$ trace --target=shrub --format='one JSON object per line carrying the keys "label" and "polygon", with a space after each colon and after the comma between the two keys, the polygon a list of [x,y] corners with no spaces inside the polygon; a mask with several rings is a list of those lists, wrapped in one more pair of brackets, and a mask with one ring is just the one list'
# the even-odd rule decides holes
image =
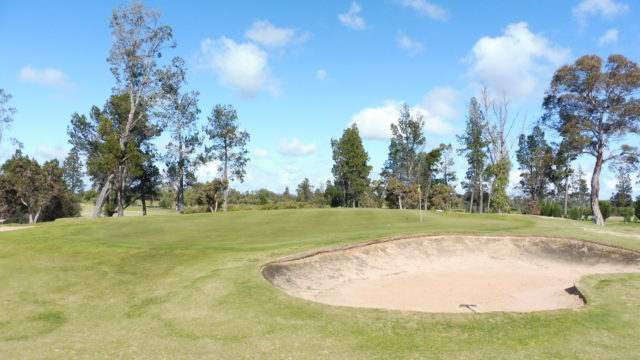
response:
{"label": "shrub", "polygon": [[524,214],[533,215],[541,215],[541,210],[540,206],[538,202],[534,200],[527,200],[523,205],[523,212]]}
{"label": "shrub", "polygon": [[541,215],[551,217],[562,217],[563,215],[563,208],[560,204],[551,202],[546,202],[542,204],[541,211]]}
{"label": "shrub", "polygon": [[635,205],[635,212],[636,220],[639,220],[640,218],[640,195],[636,198]]}
{"label": "shrub", "polygon": [[573,220],[581,220],[583,216],[583,211],[580,207],[574,206],[570,208],[568,212],[568,217]]}
{"label": "shrub", "polygon": [[556,203],[553,203],[551,209],[551,216],[554,217],[563,217],[563,212],[564,214],[563,208],[560,204]]}
{"label": "shrub", "polygon": [[621,213],[624,219],[624,222],[627,223],[631,222],[632,219],[634,214],[634,209],[631,207],[624,207],[620,209]]}
{"label": "shrub", "polygon": [[95,190],[91,189],[86,191],[82,194],[82,199],[85,201],[90,201],[95,202],[96,198],[98,194]]}
{"label": "shrub", "polygon": [[599,201],[599,206],[604,220],[608,219],[611,216],[612,210],[611,204],[607,201]]}
{"label": "shrub", "polygon": [[540,210],[540,215],[545,216],[551,216],[551,205],[549,202],[545,202],[541,205]]}
{"label": "shrub", "polygon": [[584,220],[589,220],[589,218],[593,215],[592,210],[590,207],[585,207],[583,210],[583,214]]}

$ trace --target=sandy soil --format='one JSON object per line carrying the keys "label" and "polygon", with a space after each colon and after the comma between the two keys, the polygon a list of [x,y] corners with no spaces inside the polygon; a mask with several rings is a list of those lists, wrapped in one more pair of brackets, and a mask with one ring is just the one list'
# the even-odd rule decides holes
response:
{"label": "sandy soil", "polygon": [[460,307],[461,304],[475,304],[480,311],[536,311],[566,308],[575,309],[585,304],[581,299],[565,290],[573,286],[584,275],[597,273],[640,272],[640,253],[572,239],[488,236],[429,236],[376,243],[345,249],[323,251],[311,256],[304,255],[270,263],[263,267],[263,275],[275,285],[293,296],[332,305],[437,312],[471,312],[468,308]]}
{"label": "sandy soil", "polygon": [[0,226],[0,232],[18,230],[31,228],[34,226]]}

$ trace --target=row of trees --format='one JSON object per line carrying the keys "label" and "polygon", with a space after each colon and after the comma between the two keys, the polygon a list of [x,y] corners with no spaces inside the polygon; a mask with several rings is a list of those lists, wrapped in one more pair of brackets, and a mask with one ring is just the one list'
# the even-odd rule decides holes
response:
{"label": "row of trees", "polygon": [[[599,207],[600,174],[603,165],[608,163],[619,178],[618,190],[611,198],[614,207],[631,207],[631,173],[637,169],[639,154],[637,147],[626,144],[618,145],[628,134],[640,134],[640,100],[634,96],[640,88],[640,70],[636,64],[621,55],[610,55],[605,64],[599,56],[589,55],[580,58],[573,64],[564,66],[557,70],[548,89],[543,103],[544,115],[527,135],[522,130],[518,137],[512,133],[525,124],[525,119],[510,115],[510,104],[506,95],[498,99],[490,97],[486,88],[482,91],[480,101],[475,98],[470,99],[465,132],[457,138],[461,147],[457,151],[466,159],[468,167],[462,186],[467,190],[468,212],[479,211],[508,212],[513,208],[507,193],[511,168],[512,149],[517,143],[516,158],[521,172],[519,185],[526,198],[522,208],[525,213],[540,214],[542,200],[554,198],[563,202],[563,215],[567,216],[572,192],[579,194],[579,207],[586,207],[585,194],[589,192],[589,203],[594,221],[601,226],[605,222]],[[421,113],[412,114],[408,106],[404,105],[397,123],[391,125],[392,136],[387,160],[378,183],[369,179],[371,169],[356,126],[346,129],[339,140],[332,140],[334,185],[342,194],[341,206],[358,206],[359,200],[370,188],[382,187],[388,207],[425,207],[437,203],[439,207],[451,208],[457,197],[452,183],[456,181],[453,165],[452,146],[443,144],[429,152],[424,152],[425,138],[422,130],[424,123]],[[596,159],[589,187],[581,170],[577,174],[571,164],[581,155],[591,155]],[[558,142],[549,142],[545,136],[545,128],[554,132]],[[438,195],[434,200],[432,193],[435,189]]]}
{"label": "row of trees", "polygon": [[[196,124],[200,113],[198,92],[186,90],[186,68],[183,58],[175,57],[167,64],[158,63],[165,51],[176,47],[171,27],[159,23],[159,12],[147,9],[141,2],[135,2],[114,10],[110,22],[110,27],[114,41],[107,60],[115,80],[114,93],[102,108],[94,106],[88,116],[74,113],[68,128],[69,142],[73,147],[68,159],[74,171],[67,176],[78,180],[82,178],[80,159],[85,158],[86,171],[98,193],[93,217],[103,214],[123,216],[125,207],[139,200],[146,215],[146,200],[157,194],[162,178],[156,162],[161,159],[166,165],[166,176],[175,187],[175,207],[182,215],[185,206],[184,195],[185,189],[195,182],[195,169],[208,161],[219,161],[222,178],[213,181],[210,186],[223,193],[222,207],[226,212],[228,199],[228,184],[232,179],[243,180],[248,159],[246,147],[250,134],[239,129],[237,111],[230,105],[215,105],[205,127],[200,130]],[[160,152],[151,141],[164,132],[168,132],[170,139],[164,152]],[[211,207],[217,211],[218,198],[214,196],[216,205]]]}

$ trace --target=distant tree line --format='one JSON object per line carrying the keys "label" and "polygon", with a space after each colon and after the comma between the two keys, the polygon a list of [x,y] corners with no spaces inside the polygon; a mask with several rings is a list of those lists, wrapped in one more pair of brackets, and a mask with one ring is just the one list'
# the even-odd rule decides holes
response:
{"label": "distant tree line", "polygon": [[[166,54],[176,47],[171,26],[160,24],[160,14],[136,1],[113,10],[109,25],[114,40],[107,59],[115,81],[113,92],[101,107],[94,106],[85,114],[73,113],[67,131],[72,148],[61,166],[56,160],[41,164],[18,151],[3,166],[0,175],[0,216],[15,221],[33,222],[77,215],[79,196],[95,204],[93,216],[123,216],[125,208],[138,203],[144,216],[148,205],[171,208],[180,213],[209,211],[214,212],[249,208],[266,209],[311,207],[378,207],[483,213],[520,213],[592,220],[601,226],[609,215],[623,216],[627,222],[640,213],[640,199],[632,200],[633,176],[638,170],[639,149],[622,141],[640,133],[640,100],[635,96],[640,88],[640,71],[637,64],[620,55],[611,55],[606,61],[595,55],[584,56],[556,71],[546,92],[542,107],[545,114],[526,131],[527,121],[512,111],[508,95],[493,96],[486,88],[469,100],[464,132],[457,136],[457,144],[447,144],[429,139],[435,146],[427,148],[423,115],[406,105],[402,106],[398,120],[392,124],[387,158],[380,173],[373,176],[369,157],[355,123],[345,129],[339,138],[331,140],[333,179],[314,186],[306,177],[292,192],[288,187],[281,194],[265,189],[241,193],[229,187],[232,181],[244,181],[249,156],[246,148],[251,136],[240,127],[236,109],[231,105],[218,104],[212,107],[204,127],[197,127],[201,111],[198,92],[187,90],[185,61],[179,57],[167,58]],[[8,106],[12,96],[0,88],[0,142],[13,119],[16,109]],[[600,198],[600,174],[605,164],[616,174],[616,190],[605,203]],[[198,183],[195,174],[199,166],[214,161],[221,176]],[[590,181],[576,160],[584,155],[594,157]],[[521,175],[515,192],[509,190],[509,176],[516,165]],[[456,177],[456,155],[463,159],[466,170],[462,179]],[[154,143],[164,133],[169,139],[164,149],[158,149]],[[87,177],[89,190],[85,191]]]}

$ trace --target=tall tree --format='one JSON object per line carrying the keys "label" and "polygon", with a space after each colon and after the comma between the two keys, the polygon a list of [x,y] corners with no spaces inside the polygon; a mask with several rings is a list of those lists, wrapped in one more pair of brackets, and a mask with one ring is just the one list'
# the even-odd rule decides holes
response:
{"label": "tall tree", "polygon": [[570,180],[573,170],[571,164],[577,156],[577,151],[571,143],[565,140],[559,144],[555,144],[553,160],[553,167],[551,175],[551,179],[557,190],[557,194],[563,194],[563,216],[567,218],[568,210],[568,202],[570,187]]}
{"label": "tall tree", "polygon": [[82,162],[80,158],[79,151],[77,148],[73,147],[69,152],[63,163],[63,171],[64,169],[63,178],[64,180],[71,191],[76,194],[81,194],[84,190],[84,182],[83,177],[84,175],[82,167]]}
{"label": "tall tree", "polygon": [[627,135],[640,133],[640,100],[634,96],[640,87],[640,71],[637,64],[620,55],[610,55],[606,63],[597,55],[581,56],[573,65],[565,65],[556,71],[547,91],[543,106],[546,111],[545,116],[545,123],[556,131],[582,154],[587,154],[596,158],[591,181],[591,193],[590,200],[594,220],[599,226],[604,226],[604,219],[599,206],[600,174],[604,163],[638,155],[637,147],[623,145],[616,151],[612,147]]}
{"label": "tall tree", "polygon": [[418,158],[418,154],[421,152],[426,140],[423,134],[423,128],[424,124],[423,117],[419,112],[414,116],[410,113],[410,109],[407,104],[403,104],[398,124],[391,124],[392,137],[389,147],[388,159],[385,163],[385,172],[397,178],[407,186],[411,186],[417,184],[420,171]]}
{"label": "tall tree", "polygon": [[369,175],[373,166],[368,165],[369,157],[362,144],[362,142],[356,123],[344,130],[342,137],[338,140],[332,139],[331,142],[334,164],[332,168],[332,172],[336,186],[343,193],[343,206],[349,206],[350,202],[352,207],[358,206],[362,197],[370,183]]}
{"label": "tall tree", "polygon": [[420,164],[419,182],[421,189],[423,199],[424,208],[429,209],[429,203],[431,188],[439,170],[439,165],[441,161],[443,153],[442,145],[428,152],[421,152],[418,157]]}
{"label": "tall tree", "polygon": [[[130,132],[130,138],[124,151],[120,146],[121,135],[128,117],[130,101],[127,93],[119,95],[112,95],[103,108],[92,107],[89,119],[85,115],[73,114],[70,125],[67,130],[69,141],[87,160],[87,173],[98,187],[102,187],[94,212],[94,216],[99,216],[102,208],[108,199],[113,199],[115,208],[122,216],[125,208],[137,199],[132,197],[129,191],[135,179],[139,177],[144,169],[144,163],[155,157],[155,151],[150,143],[151,139],[159,135],[160,129],[157,125],[150,123],[144,107],[139,106],[138,110],[142,114],[135,114],[140,120]],[[116,189],[115,197],[109,196],[113,185]]]}
{"label": "tall tree", "polygon": [[616,192],[611,196],[610,201],[612,206],[617,208],[624,207],[631,207],[633,202],[632,193],[633,190],[631,177],[632,171],[632,167],[622,164],[613,168],[614,172],[615,170],[616,178],[618,181],[616,185]]}
{"label": "tall tree", "polygon": [[[171,27],[159,24],[160,12],[146,8],[142,2],[134,1],[128,5],[113,10],[109,25],[113,38],[113,43],[107,59],[116,81],[115,92],[121,94],[127,94],[129,103],[127,115],[117,133],[118,145],[121,153],[125,153],[133,139],[133,133],[138,124],[146,120],[147,111],[141,111],[140,107],[151,108],[156,104],[157,100],[162,98],[163,86],[172,75],[174,71],[171,66],[161,67],[157,62],[166,48],[174,48],[175,44],[172,40],[172,31]],[[124,215],[126,182],[128,177],[127,172],[129,168],[126,162],[126,157],[122,157],[116,167],[114,172],[108,176],[99,195],[94,212],[94,217],[98,217],[100,213],[108,194],[115,183],[119,217]]]}
{"label": "tall tree", "polygon": [[466,124],[466,129],[463,135],[458,136],[458,141],[463,147],[457,151],[466,157],[468,165],[468,169],[466,175],[471,193],[469,208],[469,212],[473,211],[474,195],[477,188],[480,200],[479,205],[479,211],[483,213],[483,197],[484,191],[483,186],[487,155],[485,149],[488,144],[484,136],[486,122],[484,113],[475,97],[472,97],[470,101]]}
{"label": "tall tree", "polygon": [[8,129],[13,121],[13,117],[16,112],[16,109],[7,105],[12,98],[12,96],[3,89],[0,88],[0,143],[2,142],[5,131]]}
{"label": "tall tree", "polygon": [[307,177],[297,186],[296,192],[298,201],[307,202],[308,202],[312,199],[313,191],[313,187],[310,183]]}
{"label": "tall tree", "polygon": [[[227,183],[236,179],[243,182],[246,172],[245,168],[248,161],[248,152],[245,147],[250,138],[249,133],[240,129],[236,110],[230,105],[221,105],[219,104],[214,107],[211,114],[208,118],[208,123],[204,130],[212,142],[212,146],[205,146],[205,159],[214,159],[220,161],[220,166],[218,170],[222,172],[222,179]],[[224,193],[223,211],[227,211],[228,195],[228,186]]]}
{"label": "tall tree", "polygon": [[485,86],[482,91],[482,104],[486,122],[483,131],[483,135],[487,144],[487,150],[489,162],[487,169],[487,173],[492,180],[490,188],[488,203],[487,207],[499,213],[510,211],[510,204],[507,189],[509,181],[509,175],[512,165],[510,155],[511,151],[515,144],[512,140],[512,132],[521,119],[517,115],[511,116],[510,101],[506,93],[499,97],[492,97]]}
{"label": "tall tree", "polygon": [[190,92],[183,91],[182,87],[185,82],[186,71],[184,67],[184,62],[180,59],[176,63],[174,77],[164,85],[165,98],[163,113],[166,127],[169,131],[172,140],[166,145],[167,151],[164,156],[167,168],[167,172],[176,189],[176,203],[178,212],[184,215],[184,195],[185,187],[190,185],[195,179],[195,172],[200,162],[197,156],[198,149],[202,144],[202,140],[198,133],[197,122],[200,111],[198,107],[198,97],[199,93],[194,91]]}
{"label": "tall tree", "polygon": [[585,179],[586,175],[582,169],[580,164],[577,171],[572,174],[572,184],[571,188],[575,191],[572,193],[572,197],[581,209],[585,207],[585,206],[589,200],[589,195],[590,193],[587,182]]}
{"label": "tall tree", "polygon": [[519,136],[518,147],[516,154],[516,158],[519,164],[519,170],[521,170],[520,179],[519,183],[524,193],[529,197],[532,202],[538,202],[542,200],[546,194],[552,170],[553,154],[552,147],[547,143],[544,132],[539,126],[535,126],[529,135],[522,134]]}

